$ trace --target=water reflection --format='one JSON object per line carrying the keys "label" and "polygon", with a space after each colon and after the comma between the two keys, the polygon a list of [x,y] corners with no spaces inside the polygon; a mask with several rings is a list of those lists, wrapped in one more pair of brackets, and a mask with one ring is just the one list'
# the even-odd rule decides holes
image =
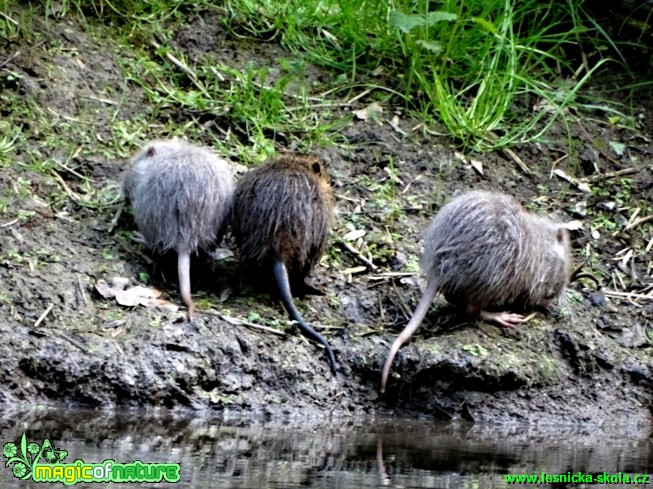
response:
{"label": "water reflection", "polygon": [[[100,462],[108,458],[121,462],[181,462],[181,480],[179,484],[154,484],[145,487],[229,488],[238,489],[285,488],[366,488],[397,487],[410,488],[507,487],[503,474],[552,473],[647,473],[653,466],[650,432],[623,428],[610,432],[597,428],[490,427],[458,423],[440,424],[427,420],[372,420],[352,419],[318,422],[229,418],[211,419],[193,415],[173,415],[166,413],[157,416],[134,413],[111,414],[89,411],[40,409],[24,412],[4,412],[0,420],[0,443],[18,440],[24,430],[29,440],[40,442],[45,438],[69,452],[66,462],[82,459],[87,462]],[[9,468],[0,468],[0,488],[26,488],[37,484],[14,479]],[[115,488],[135,486],[125,484],[111,484]]]}

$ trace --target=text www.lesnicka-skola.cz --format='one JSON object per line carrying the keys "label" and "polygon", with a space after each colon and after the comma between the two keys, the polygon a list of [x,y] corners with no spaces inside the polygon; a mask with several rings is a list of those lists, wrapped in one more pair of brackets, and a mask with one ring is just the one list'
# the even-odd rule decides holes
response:
{"label": "text www.lesnicka-skola.cz", "polygon": [[531,484],[554,483],[576,483],[599,484],[651,484],[651,476],[646,474],[612,473],[607,472],[590,474],[581,472],[568,472],[565,474],[551,474],[543,472],[539,474],[504,474],[504,479],[507,484]]}

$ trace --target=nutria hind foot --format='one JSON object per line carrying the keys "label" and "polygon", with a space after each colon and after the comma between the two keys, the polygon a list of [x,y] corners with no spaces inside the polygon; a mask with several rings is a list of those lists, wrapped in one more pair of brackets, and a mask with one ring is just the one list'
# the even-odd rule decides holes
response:
{"label": "nutria hind foot", "polygon": [[523,315],[507,312],[494,312],[482,311],[479,313],[479,317],[484,320],[489,322],[493,322],[501,326],[508,328],[513,328],[517,325],[525,321],[525,319]]}

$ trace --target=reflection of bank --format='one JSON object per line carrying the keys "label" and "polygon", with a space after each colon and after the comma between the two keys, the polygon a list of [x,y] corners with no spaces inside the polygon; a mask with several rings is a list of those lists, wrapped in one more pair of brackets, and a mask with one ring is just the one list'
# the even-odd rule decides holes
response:
{"label": "reflection of bank", "polygon": [[385,466],[383,459],[383,442],[381,436],[377,440],[377,452],[376,457],[377,465],[379,476],[379,483],[383,486],[387,486],[391,484],[391,480],[388,475],[386,471]]}

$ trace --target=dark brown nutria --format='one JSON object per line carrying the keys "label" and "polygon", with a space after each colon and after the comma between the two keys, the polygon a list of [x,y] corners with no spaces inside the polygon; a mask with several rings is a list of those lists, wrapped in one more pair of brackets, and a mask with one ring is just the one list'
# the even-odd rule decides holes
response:
{"label": "dark brown nutria", "polygon": [[124,196],[132,205],[134,219],[146,245],[155,252],[161,254],[169,250],[175,250],[178,255],[178,274],[181,296],[188,309],[188,319],[192,319],[194,308],[190,288],[190,255],[200,249],[207,250],[221,237],[231,209],[235,184],[228,164],[207,148],[197,146],[178,140],[150,142],[133,157],[123,183]]}
{"label": "dark brown nutria", "polygon": [[398,350],[411,336],[421,323],[437,293],[441,292],[449,302],[466,307],[467,312],[483,319],[493,321],[505,327],[512,327],[524,320],[523,316],[507,312],[488,312],[487,308],[505,307],[518,303],[528,307],[547,307],[562,293],[568,282],[571,261],[568,235],[564,225],[527,212],[516,200],[507,195],[482,191],[471,191],[455,198],[441,209],[432,222],[424,239],[424,250],[421,263],[422,273],[426,276],[427,286],[408,324],[392,345],[382,372],[381,391],[384,392],[392,362]]}
{"label": "dark brown nutria", "polygon": [[251,270],[261,270],[265,273],[273,272],[282,302],[291,318],[296,321],[304,334],[322,344],[326,349],[332,372],[336,373],[336,364],[333,352],[328,342],[302,319],[293,302],[291,288],[303,287],[305,280],[319,260],[326,248],[333,213],[334,199],[329,178],[320,161],[316,157],[285,154],[248,172],[238,183],[234,198],[232,225],[233,234],[240,251],[241,261]]}

